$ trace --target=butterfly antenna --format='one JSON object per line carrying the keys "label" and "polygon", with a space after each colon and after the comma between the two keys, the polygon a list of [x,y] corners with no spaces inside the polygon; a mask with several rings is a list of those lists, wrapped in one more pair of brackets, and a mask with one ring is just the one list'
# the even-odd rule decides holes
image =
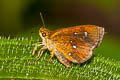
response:
{"label": "butterfly antenna", "polygon": [[40,16],[43,24],[43,28],[45,28],[45,25],[43,17],[41,12],[40,11]]}

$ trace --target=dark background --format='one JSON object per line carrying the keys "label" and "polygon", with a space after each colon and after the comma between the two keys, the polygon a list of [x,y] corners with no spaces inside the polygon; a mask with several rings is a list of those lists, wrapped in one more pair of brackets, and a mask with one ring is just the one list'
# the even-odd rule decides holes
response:
{"label": "dark background", "polygon": [[42,12],[44,19],[46,25],[50,25],[47,28],[51,29],[52,28],[54,29],[62,27],[69,27],[77,25],[85,25],[90,24],[104,27],[106,32],[107,32],[105,35],[104,40],[101,46],[96,52],[106,56],[109,56],[114,58],[120,60],[119,55],[120,57],[120,50],[119,52],[120,46],[120,22],[120,0],[0,0],[0,36],[9,36],[9,35],[13,37],[17,36],[19,33],[23,32],[27,32],[27,30],[31,30],[36,27],[37,27],[37,32],[42,24],[39,13]]}
{"label": "dark background", "polygon": [[119,38],[120,30],[120,1],[118,0],[1,0],[0,3],[0,34],[4,34],[8,35],[12,34],[17,33],[20,31],[31,28],[34,25],[39,25],[41,24],[41,20],[39,14],[40,10],[43,14],[44,18],[46,24],[57,25],[76,25],[91,24],[105,27],[106,32],[107,32],[116,36],[116,34]]}

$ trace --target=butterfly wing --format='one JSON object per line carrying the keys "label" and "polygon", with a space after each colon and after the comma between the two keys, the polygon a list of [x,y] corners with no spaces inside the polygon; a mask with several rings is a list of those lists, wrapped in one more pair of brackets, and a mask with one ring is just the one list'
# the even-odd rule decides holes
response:
{"label": "butterfly wing", "polygon": [[93,25],[84,25],[80,26],[76,26],[67,28],[59,29],[54,31],[50,38],[55,38],[57,36],[67,36],[76,38],[78,40],[82,40],[80,39],[85,40],[83,41],[91,45],[93,48],[94,49],[99,46],[99,45],[101,42],[103,38],[104,32],[104,28]]}
{"label": "butterfly wing", "polygon": [[[81,63],[89,59],[92,55],[92,50],[88,44],[83,41],[79,41],[74,39],[76,38],[72,38],[68,36],[60,36],[62,37],[58,36],[54,39],[54,44],[56,48],[57,51],[63,54],[65,58],[66,58],[70,61],[74,62],[75,63]],[[58,40],[60,41],[57,41]]]}
{"label": "butterfly wing", "polygon": [[99,45],[101,41],[104,33],[104,29],[101,27],[92,26],[88,25],[89,26],[79,26],[67,28],[61,29],[54,31],[54,32],[50,37],[53,42],[53,43],[55,46],[57,51],[63,54],[65,58],[66,58],[70,61],[74,62],[75,63],[82,63],[88,60],[92,55],[92,50]]}

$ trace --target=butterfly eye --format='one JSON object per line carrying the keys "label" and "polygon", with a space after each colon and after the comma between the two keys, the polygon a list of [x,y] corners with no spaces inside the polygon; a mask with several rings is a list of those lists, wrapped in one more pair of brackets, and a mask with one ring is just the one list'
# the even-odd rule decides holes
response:
{"label": "butterfly eye", "polygon": [[45,31],[44,33],[43,31],[42,36],[45,37],[46,35]]}

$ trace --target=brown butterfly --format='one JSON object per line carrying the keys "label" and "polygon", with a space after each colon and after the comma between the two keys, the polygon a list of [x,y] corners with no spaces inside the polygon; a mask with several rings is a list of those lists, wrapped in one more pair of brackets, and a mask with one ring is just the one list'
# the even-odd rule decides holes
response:
{"label": "brown butterfly", "polygon": [[[37,58],[38,57],[39,59],[45,49],[48,49],[50,52],[51,56],[49,60],[47,61],[50,62],[54,56],[56,56],[60,62],[66,66],[67,67],[71,67],[71,66],[70,62],[77,63],[79,64],[84,62],[91,58],[92,54],[92,51],[99,46],[103,38],[104,33],[104,29],[103,27],[99,27],[94,25],[82,25],[80,26],[75,26],[67,28],[58,29],[53,31],[49,30],[44,27],[41,27],[39,31],[39,35],[41,36],[42,40],[42,42],[40,42],[36,43],[36,44],[33,51],[32,55],[34,55],[34,54],[37,49],[37,47],[43,45],[43,47],[39,50]],[[45,26],[44,23],[42,16],[41,16],[43,24],[43,26]]]}

